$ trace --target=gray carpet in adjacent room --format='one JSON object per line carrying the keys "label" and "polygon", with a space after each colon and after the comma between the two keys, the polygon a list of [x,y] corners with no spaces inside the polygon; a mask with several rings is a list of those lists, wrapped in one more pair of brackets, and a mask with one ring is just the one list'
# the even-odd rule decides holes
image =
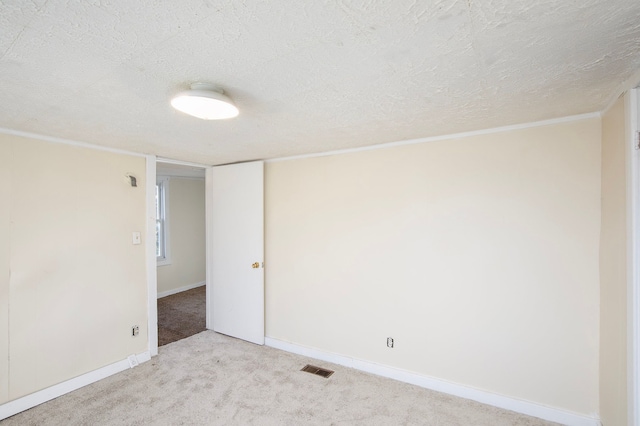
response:
{"label": "gray carpet in adjacent room", "polygon": [[158,345],[162,346],[175,341],[188,337],[206,330],[206,286],[201,286],[196,288],[158,299],[157,303],[158,309]]}
{"label": "gray carpet in adjacent room", "polygon": [[[476,426],[549,425],[548,422],[369,374],[238,340],[209,331],[160,347],[159,356],[146,363],[36,407],[6,420],[1,426],[28,425],[366,425],[472,425]],[[299,371],[307,363],[335,370],[335,374],[327,379]]]}

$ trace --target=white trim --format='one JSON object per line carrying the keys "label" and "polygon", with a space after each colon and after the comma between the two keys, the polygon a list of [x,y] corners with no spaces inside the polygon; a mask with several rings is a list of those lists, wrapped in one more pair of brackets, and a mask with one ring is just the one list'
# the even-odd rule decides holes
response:
{"label": "white trim", "polygon": [[157,304],[157,269],[156,246],[156,214],[155,197],[156,175],[156,158],[153,154],[146,157],[146,226],[147,231],[145,240],[146,248],[146,261],[148,304],[148,318],[147,322],[148,348],[151,356],[156,356],[158,352]]}
{"label": "white trim", "polygon": [[599,418],[586,416],[568,411],[546,406],[532,402],[509,397],[459,384],[411,372],[393,367],[353,358],[268,337],[265,337],[265,345],[270,347],[320,360],[329,362],[422,387],[520,413],[571,426],[600,426]]}
{"label": "white trim", "polygon": [[213,236],[212,230],[213,212],[213,205],[212,192],[213,188],[212,184],[213,180],[213,167],[208,167],[205,171],[205,221],[206,251],[205,255],[206,263],[206,328],[212,330],[213,328],[213,314],[212,291],[212,258]]}
{"label": "white trim", "polygon": [[[125,359],[90,372],[42,390],[6,403],[0,406],[0,420],[2,420],[43,403],[113,375],[123,371],[132,368],[128,357]],[[148,351],[137,355],[133,355],[139,364],[149,361],[151,357]]]}
{"label": "white trim", "polygon": [[158,158],[157,174],[163,176],[167,176],[185,178],[200,179],[204,180],[205,176],[206,165],[164,158]]}
{"label": "white trim", "polygon": [[565,123],[601,117],[599,112],[590,113],[533,122],[473,131],[437,136],[414,139],[385,143],[354,148],[343,149],[310,154],[306,154],[270,159],[264,161],[267,163],[286,161],[335,155],[390,148],[400,146],[455,139],[518,130]]}
{"label": "white trim", "polygon": [[142,153],[129,151],[121,149],[114,148],[83,142],[62,138],[27,132],[0,127],[0,134],[11,135],[39,140],[49,142],[75,146],[120,154],[123,154],[140,157],[146,157],[147,155]]}
{"label": "white trim", "polygon": [[[162,258],[156,257],[157,262],[157,266],[166,266],[172,264],[171,257],[171,240],[170,236],[171,232],[170,217],[170,206],[171,178],[167,176],[156,176],[156,185],[161,182],[162,184],[162,213],[164,217],[163,223],[164,241],[163,240],[164,248],[164,257]],[[155,234],[155,226],[154,228],[154,236]],[[155,194],[155,187],[154,192]]]}
{"label": "white trim", "polygon": [[601,112],[601,116],[605,114],[615,103],[619,98],[626,95],[626,93],[635,87],[640,83],[640,70],[637,70],[628,78],[619,84],[613,92],[609,101],[606,106]]}
{"label": "white trim", "polygon": [[[398,141],[354,148],[350,148],[324,152],[283,157],[263,160],[268,163],[334,155],[388,148],[392,147],[468,137],[516,130],[557,124],[601,117],[602,112],[589,113],[552,119],[473,131],[437,136]],[[106,151],[116,153],[137,156],[147,156],[144,154],[98,145],[61,138],[4,128],[0,128],[0,134],[6,134],[36,139],[50,142],[59,143]],[[157,156],[157,162],[195,167],[208,168],[212,166],[203,164],[171,159]],[[624,85],[628,85],[633,79],[629,79]],[[618,96],[610,103],[614,103]]]}
{"label": "white trim", "polygon": [[188,285],[158,293],[157,295],[157,299],[158,299],[186,291],[206,285],[206,281],[202,281],[194,284]]}
{"label": "white trim", "polygon": [[627,339],[628,354],[627,359],[628,426],[640,426],[640,366],[640,262],[639,258],[640,254],[640,151],[635,148],[636,143],[635,136],[640,127],[638,120],[639,96],[638,89],[628,90],[625,96],[625,123],[627,146],[627,226],[629,236],[627,243]]}
{"label": "white trim", "polygon": [[195,167],[205,169],[211,166],[203,164],[184,161],[171,159],[163,157],[157,157],[157,162],[168,164],[182,165],[184,166]]}
{"label": "white trim", "polygon": [[605,116],[609,111],[616,103],[620,98],[625,96],[625,93],[623,93],[617,97],[613,98],[607,105],[600,113],[600,116],[601,118]]}

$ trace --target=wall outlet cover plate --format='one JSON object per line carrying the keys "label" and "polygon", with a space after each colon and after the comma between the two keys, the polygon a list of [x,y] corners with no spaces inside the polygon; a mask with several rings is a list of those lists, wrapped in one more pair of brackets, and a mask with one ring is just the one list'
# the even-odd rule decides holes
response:
{"label": "wall outlet cover plate", "polygon": [[127,357],[130,365],[130,368],[133,368],[139,365],[136,355],[131,355]]}

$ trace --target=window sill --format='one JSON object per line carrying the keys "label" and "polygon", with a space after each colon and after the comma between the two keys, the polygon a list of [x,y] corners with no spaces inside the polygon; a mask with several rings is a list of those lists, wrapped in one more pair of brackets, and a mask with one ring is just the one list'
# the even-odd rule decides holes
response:
{"label": "window sill", "polygon": [[171,260],[169,259],[165,259],[163,260],[159,260],[157,261],[157,265],[158,267],[163,266],[171,265]]}

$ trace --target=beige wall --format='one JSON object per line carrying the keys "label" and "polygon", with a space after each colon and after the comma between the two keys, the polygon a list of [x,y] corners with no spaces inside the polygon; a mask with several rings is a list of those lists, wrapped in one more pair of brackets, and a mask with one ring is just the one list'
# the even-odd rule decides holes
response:
{"label": "beige wall", "polygon": [[[9,183],[9,208],[11,217],[9,247],[10,278],[8,300],[6,290],[2,294],[2,304],[9,307],[9,399],[14,399],[123,359],[131,354],[144,352],[147,348],[147,299],[145,261],[145,245],[132,245],[132,231],[145,231],[145,158],[2,135],[0,139],[0,156],[9,163],[0,167],[3,171],[3,196],[7,191],[5,180]],[[6,277],[6,250],[0,249],[1,280]],[[129,171],[138,177],[138,188],[131,188],[124,177]],[[135,338],[130,336],[131,325],[140,325],[140,335]],[[0,319],[0,338],[6,339],[7,325]],[[0,234],[6,235],[6,223],[3,216],[0,220]],[[10,151],[10,160],[5,154]]]}
{"label": "beige wall", "polygon": [[9,397],[9,366],[8,362],[9,352],[9,314],[8,305],[9,301],[10,253],[9,245],[10,227],[10,209],[11,187],[10,183],[11,177],[11,145],[0,142],[0,404],[7,401]]}
{"label": "beige wall", "polygon": [[[266,167],[266,333],[269,337],[395,367],[481,389],[587,415],[598,412],[600,177],[600,119],[591,119],[501,133],[348,154],[270,163]],[[386,348],[386,336],[395,337],[396,348]]]}
{"label": "beige wall", "polygon": [[627,333],[627,304],[626,255],[627,251],[626,192],[625,129],[625,111],[624,102],[622,97],[602,118],[602,216],[600,262],[601,296],[600,327],[600,415],[604,426],[627,425],[627,365],[626,361],[627,351],[626,341]]}
{"label": "beige wall", "polygon": [[158,293],[174,290],[178,288],[204,282],[206,277],[205,258],[205,184],[204,179],[195,179],[171,177],[169,181],[169,216],[171,264],[158,267]]}

